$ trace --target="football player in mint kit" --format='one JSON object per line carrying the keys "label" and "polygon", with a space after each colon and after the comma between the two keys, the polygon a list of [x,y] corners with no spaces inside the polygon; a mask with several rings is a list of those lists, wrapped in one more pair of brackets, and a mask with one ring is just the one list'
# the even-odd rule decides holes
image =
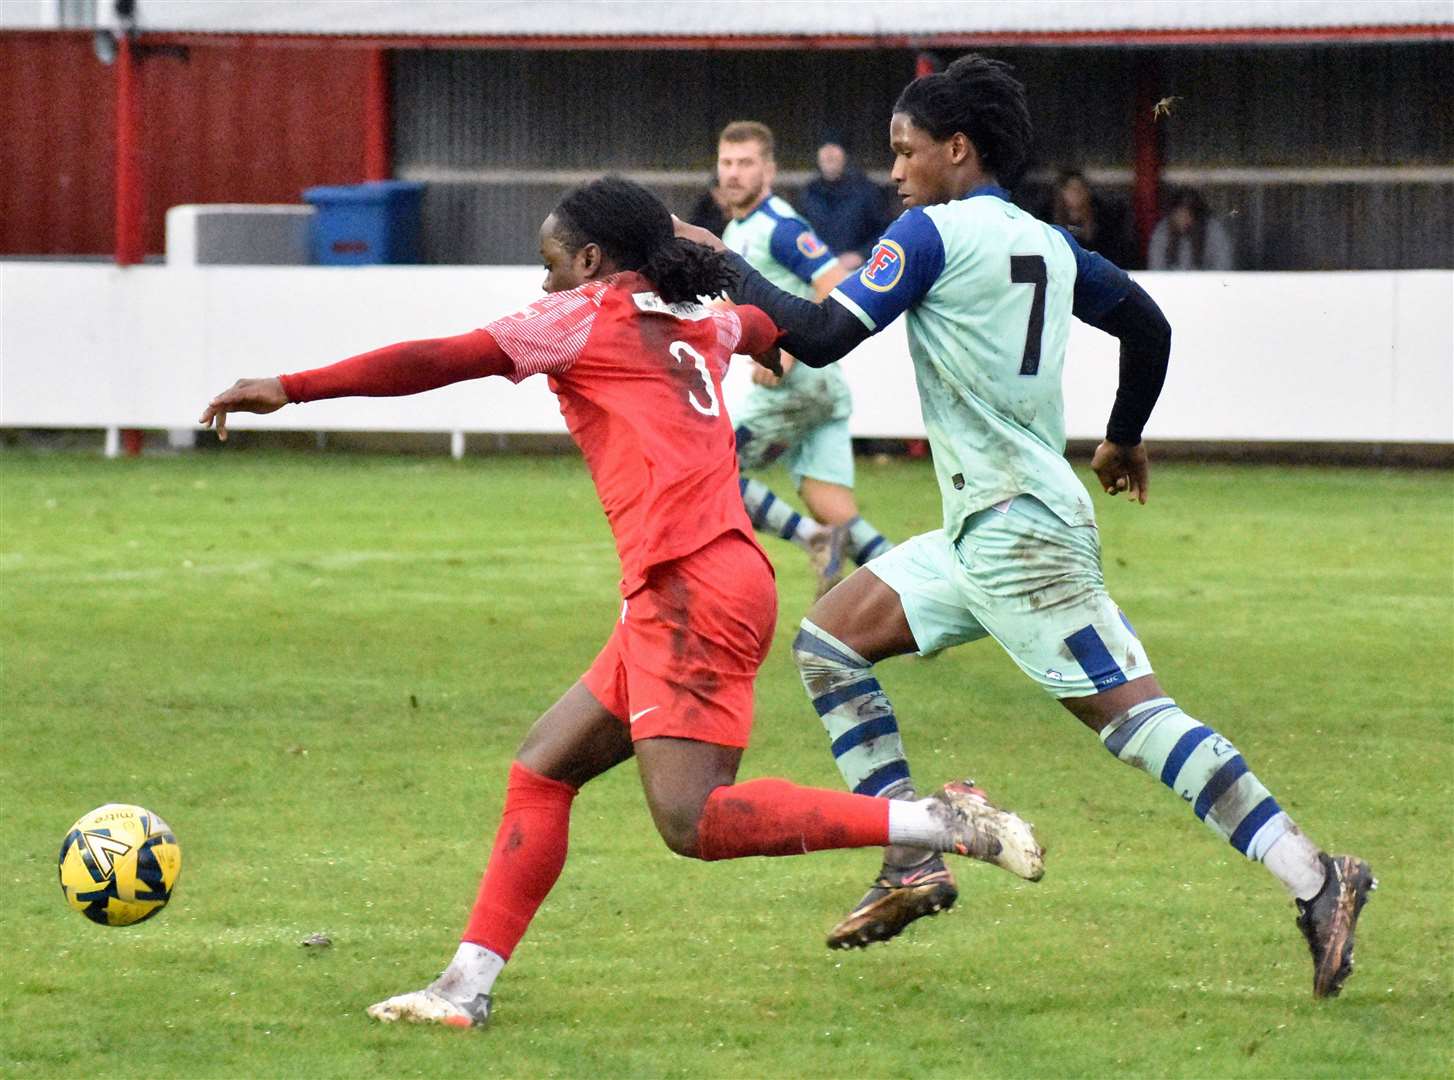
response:
{"label": "football player in mint kit", "polygon": [[[1092,730],[1113,756],[1160,779],[1239,852],[1264,865],[1296,897],[1297,921],[1313,954],[1315,996],[1335,996],[1351,970],[1356,919],[1376,882],[1362,859],[1327,855],[1295,825],[1230,741],[1184,711],[1157,683],[1146,650],[1104,586],[1093,507],[1065,457],[1061,374],[1072,315],[1121,340],[1120,383],[1105,435],[1090,465],[1103,491],[1146,502],[1149,464],[1140,438],[1166,376],[1171,329],[1155,302],[1119,268],[1013,204],[1005,188],[1023,172],[1032,136],[1024,89],[1006,64],[972,54],[905,87],[891,117],[892,176],[907,209],[888,230],[862,269],[819,304],[785,294],[741,262],[733,300],[763,308],[786,332],[780,344],[807,365],[828,365],[904,314],[944,511],[943,528],[912,538],[852,575],[809,610],[794,644],[794,657],[847,784],[860,793],[912,799],[914,788],[892,705],[870,670],[880,659],[994,637],[1025,673]],[[958,889],[941,859],[927,852],[891,846],[873,888],[828,937],[832,947],[858,947],[893,937],[912,921],[952,905]],[[678,225],[678,233],[710,246],[715,237]]]}

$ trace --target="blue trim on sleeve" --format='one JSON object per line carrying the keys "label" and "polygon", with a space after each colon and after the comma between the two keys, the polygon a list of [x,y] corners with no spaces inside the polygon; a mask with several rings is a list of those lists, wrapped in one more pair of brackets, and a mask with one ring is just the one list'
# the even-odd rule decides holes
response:
{"label": "blue trim on sleeve", "polygon": [[797,219],[779,217],[769,240],[769,251],[773,258],[802,281],[811,283],[815,275],[837,258],[832,251],[818,238],[807,224]]}
{"label": "blue trim on sleeve", "polygon": [[945,264],[944,244],[936,226],[923,209],[916,207],[904,212],[890,227],[874,248],[861,270],[841,283],[835,291],[842,294],[850,309],[867,317],[874,332],[881,330],[928,293],[942,272]]}
{"label": "blue trim on sleeve", "polygon": [[1125,297],[1130,288],[1131,280],[1127,274],[1113,263],[1097,253],[1084,250],[1065,227],[1057,225],[1053,229],[1059,232],[1068,244],[1076,260],[1077,274],[1073,297],[1073,315],[1082,321],[1094,322],[1106,314]]}
{"label": "blue trim on sleeve", "polygon": [[761,213],[775,221],[780,222],[787,219],[784,215],[780,213],[771,205],[775,196],[768,194],[758,205],[744,220],[748,220],[757,213]]}

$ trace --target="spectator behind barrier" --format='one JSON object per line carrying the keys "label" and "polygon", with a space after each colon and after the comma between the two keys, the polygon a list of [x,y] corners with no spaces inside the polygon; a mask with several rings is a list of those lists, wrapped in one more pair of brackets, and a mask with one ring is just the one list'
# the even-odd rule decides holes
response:
{"label": "spectator behind barrier", "polygon": [[706,229],[716,235],[721,237],[729,219],[729,209],[726,199],[714,173],[710,179],[706,190],[702,192],[686,219],[689,223]]}
{"label": "spectator behind barrier", "polygon": [[798,205],[820,238],[838,255],[840,263],[850,271],[860,266],[890,221],[884,192],[849,162],[841,140],[829,136],[817,150],[818,174],[801,192]]}
{"label": "spectator behind barrier", "polygon": [[1151,235],[1148,251],[1148,268],[1152,270],[1193,270],[1230,271],[1235,269],[1234,249],[1230,234],[1223,224],[1210,215],[1207,205],[1199,192],[1193,189],[1180,189],[1171,202],[1169,212],[1159,221]]}
{"label": "spectator behind barrier", "polygon": [[1100,196],[1093,191],[1084,175],[1074,169],[1062,172],[1056,184],[1050,218],[1053,223],[1067,228],[1083,248],[1097,252],[1123,269],[1136,269],[1142,267],[1138,247],[1131,233],[1129,215],[1124,205],[1117,201]]}

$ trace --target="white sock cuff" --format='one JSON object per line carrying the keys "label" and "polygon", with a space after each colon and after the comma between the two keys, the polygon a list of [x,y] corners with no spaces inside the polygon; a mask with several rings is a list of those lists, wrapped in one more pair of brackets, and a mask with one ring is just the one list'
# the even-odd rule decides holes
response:
{"label": "white sock cuff", "polygon": [[891,800],[889,806],[889,841],[891,845],[899,845],[943,851],[945,846],[944,827],[931,812],[928,798],[911,801]]}
{"label": "white sock cuff", "polygon": [[1286,828],[1267,847],[1261,858],[1264,865],[1298,898],[1308,901],[1322,889],[1326,874],[1320,859],[1318,847],[1282,813],[1277,816],[1286,821]]}
{"label": "white sock cuff", "polygon": [[472,942],[462,940],[440,981],[446,984],[449,991],[465,1000],[478,994],[489,994],[497,977],[507,962],[491,950]]}
{"label": "white sock cuff", "polygon": [[858,666],[865,668],[871,668],[872,664],[850,647],[823,629],[806,617],[800,621],[800,633],[819,640],[838,652]]}

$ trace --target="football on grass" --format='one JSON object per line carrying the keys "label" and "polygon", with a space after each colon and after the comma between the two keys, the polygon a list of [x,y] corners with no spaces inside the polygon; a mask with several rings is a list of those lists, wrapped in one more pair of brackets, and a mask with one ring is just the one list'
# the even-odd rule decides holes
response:
{"label": "football on grass", "polygon": [[68,903],[96,923],[114,926],[130,925],[153,917],[168,903],[181,869],[181,850],[168,824],[154,813],[137,805],[113,803],[96,808],[79,819],[66,834],[59,855],[60,887]]}

